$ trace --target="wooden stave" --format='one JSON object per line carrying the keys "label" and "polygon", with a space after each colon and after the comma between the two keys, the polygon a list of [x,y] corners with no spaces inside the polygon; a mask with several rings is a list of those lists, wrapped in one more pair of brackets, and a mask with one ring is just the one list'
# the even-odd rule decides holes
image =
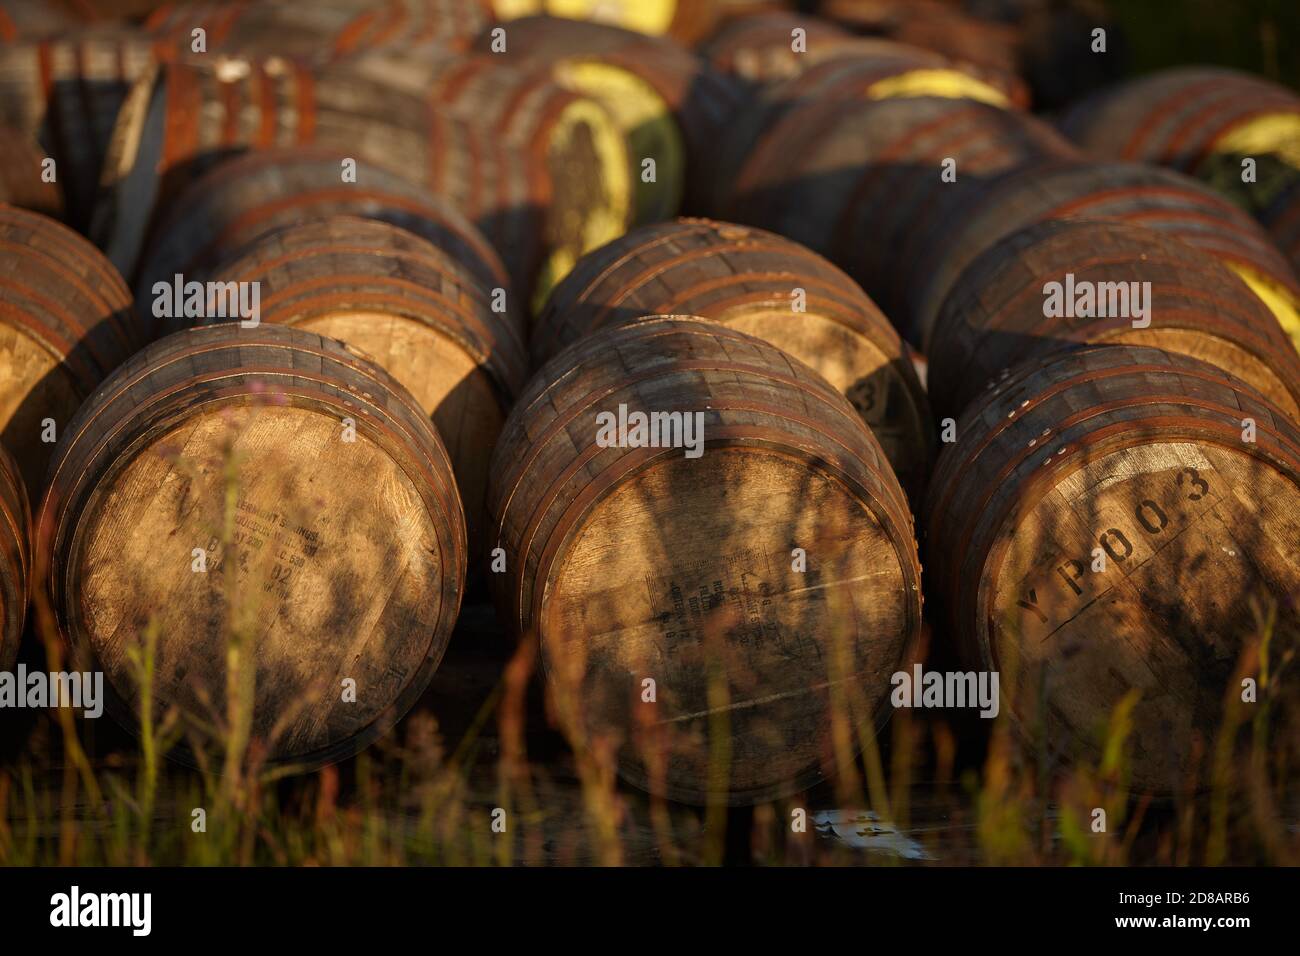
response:
{"label": "wooden stave", "polygon": [[[462,599],[466,567],[465,525],[449,458],[427,418],[405,389],[377,366],[340,342],[288,327],[270,325],[248,330],[231,323],[181,331],[144,347],[123,364],[82,407],[69,428],[70,440],[61,444],[35,526],[36,574],[53,614],[52,622],[58,637],[77,659],[96,660],[93,650],[75,636],[68,623],[79,591],[66,550],[78,534],[77,523],[95,493],[94,482],[111,474],[118,457],[131,454],[149,434],[162,431],[205,403],[203,389],[209,401],[278,392],[264,383],[283,378],[281,398],[305,387],[311,401],[343,417],[354,415],[359,433],[366,432],[413,478],[420,478],[425,508],[436,521],[439,548],[451,573],[443,575],[439,619],[430,636],[430,650],[400,696],[366,726],[329,746],[291,757],[295,766],[310,769],[351,756],[389,730],[422,694],[446,650]],[[133,727],[136,712],[111,681],[105,681],[106,711],[125,727]],[[197,356],[211,356],[223,349],[232,360],[222,369],[184,372],[180,366]],[[141,383],[162,374],[167,388],[141,394]],[[172,755],[184,762],[193,762],[184,744]],[[174,400],[178,390],[189,389],[188,402],[177,406]],[[249,363],[255,351],[271,359],[263,365]],[[270,764],[290,759],[272,756]]]}
{"label": "wooden stave", "polygon": [[[498,56],[508,62],[540,63],[555,71],[564,63],[597,62],[621,70],[646,83],[663,99],[684,142],[687,158],[686,182],[680,185],[687,208],[703,208],[707,194],[703,183],[714,179],[710,171],[717,136],[741,105],[742,91],[731,79],[713,70],[709,64],[669,39],[647,35],[603,23],[530,15],[509,23],[507,52]],[[489,53],[492,41],[490,35],[482,34],[475,45],[478,52]]]}
{"label": "wooden stave", "polygon": [[0,204],[17,206],[55,219],[64,219],[64,208],[62,190],[57,182],[44,182],[43,167],[48,157],[45,151],[30,137],[18,130],[0,127]]}
{"label": "wooden stave", "polygon": [[818,101],[829,96],[846,99],[862,96],[870,86],[885,78],[916,70],[940,70],[977,82],[1002,97],[1006,108],[1029,109],[1031,96],[1024,82],[1014,75],[998,70],[991,70],[933,50],[900,41],[875,38],[855,38],[851,43],[841,44],[807,57],[804,68],[795,76],[766,88],[761,94],[771,105],[789,107],[803,101]]}
{"label": "wooden stave", "polygon": [[[450,254],[486,288],[511,288],[505,267],[488,241],[459,211],[383,167],[357,162],[357,184],[345,185],[338,180],[342,154],[314,147],[256,151],[221,164],[186,189],[158,225],[156,240],[141,267],[137,295],[141,299],[156,280],[168,280],[177,272],[203,277],[240,248],[255,241],[259,236],[307,217],[321,218],[333,215],[361,215],[412,231]],[[205,227],[196,242],[185,242],[185,230]],[[356,199],[347,199],[347,192],[356,192]]]}
{"label": "wooden stave", "polygon": [[[679,219],[673,222],[644,226],[588,255],[556,288],[536,321],[531,340],[534,367],[539,367],[574,341],[608,327],[651,314],[691,315],[722,324],[747,308],[769,306],[777,302],[788,306],[792,284],[805,289],[811,310],[866,340],[887,357],[919,426],[890,458],[897,474],[908,491],[918,494],[934,456],[934,436],[926,423],[929,402],[911,363],[909,352],[886,317],[847,275],[820,256],[784,238],[761,230],[703,219]],[[699,260],[726,262],[732,274],[671,290],[651,291],[649,283],[666,283],[671,275],[686,276]],[[816,358],[807,355],[800,360],[817,370]]]}
{"label": "wooden stave", "polygon": [[1265,227],[1298,274],[1300,274],[1300,181],[1278,196],[1260,218]]}
{"label": "wooden stave", "polygon": [[548,148],[552,146],[553,126],[564,108],[583,97],[558,85],[538,65],[514,60],[507,63],[507,56],[478,51],[459,54],[433,49],[424,48],[396,53],[368,55],[334,68],[340,76],[359,75],[385,86],[403,89],[427,97],[439,107],[463,121],[486,126],[507,142],[525,150],[533,161],[547,162]]}
{"label": "wooden stave", "polygon": [[48,0],[6,0],[0,7],[0,44],[6,44],[51,38],[77,25],[70,10]]}
{"label": "wooden stave", "polygon": [[[899,30],[890,34],[897,40],[934,50],[959,61],[966,62],[990,70],[1002,71],[1011,78],[1023,72],[1021,64],[1027,42],[1019,27],[976,17],[961,16],[958,11],[946,7],[945,12],[956,16],[926,20],[921,19],[903,24]],[[904,5],[911,9],[914,5],[910,1]]]}
{"label": "wooden stave", "polygon": [[582,0],[578,3],[549,0],[492,0],[493,8],[508,33],[510,23],[521,17],[541,15],[607,24],[653,36],[664,35],[684,43],[692,43],[708,33],[722,15],[719,0],[615,0],[611,3],[597,0]]}
{"label": "wooden stave", "polygon": [[[422,43],[435,43],[462,50],[473,36],[493,20],[490,7],[485,0],[319,0],[311,5],[287,5],[264,1],[234,5],[214,3],[198,4],[167,3],[153,11],[143,26],[172,56],[189,57],[192,30],[202,26],[208,33],[207,53],[261,56],[285,56],[304,61],[332,62],[366,51],[396,48]],[[285,37],[296,41],[285,47]]]}
{"label": "wooden stave", "polygon": [[38,140],[59,165],[59,179],[67,198],[68,213],[73,226],[84,230],[98,190],[101,163],[109,150],[113,121],[132,84],[145,73],[153,61],[154,51],[138,32],[112,24],[71,30],[51,37],[7,45],[0,43],[0,124],[8,125]]}
{"label": "wooden stave", "polygon": [[[347,217],[334,217],[283,228],[261,236],[236,252],[213,273],[216,281],[257,281],[270,296],[263,300],[262,322],[297,326],[346,310],[374,311],[400,316],[431,329],[455,343],[471,360],[488,385],[503,421],[527,377],[528,362],[523,344],[521,323],[516,313],[498,314],[491,309],[489,293],[464,266],[432,244],[387,223]],[[478,443],[458,453],[451,449],[450,436],[445,439],[466,513],[471,562],[481,551],[485,487],[475,487],[467,476],[484,472],[497,436],[486,432]],[[329,264],[315,279],[309,279],[314,258]],[[424,412],[438,425],[438,409],[424,406]],[[414,394],[420,383],[403,382]]]}
{"label": "wooden stave", "polygon": [[[1010,377],[965,410],[958,426],[959,442],[944,449],[930,485],[921,523],[928,595],[967,666],[996,669],[1000,664],[979,618],[985,603],[983,573],[1010,544],[1004,523],[1013,519],[1015,509],[1047,492],[1085,450],[1100,457],[1099,448],[1123,450],[1141,445],[1145,438],[1140,426],[1149,421],[1154,438],[1209,443],[1241,451],[1242,414],[1257,422],[1259,438],[1249,454],[1300,485],[1300,427],[1246,384],[1200,361],[1147,346],[1092,345],[1057,353],[1041,363],[1021,363]],[[1132,381],[1126,399],[1107,402],[1066,401],[1071,388],[1127,377]],[[1053,465],[1035,463],[1039,424],[1047,424],[1045,448],[1065,444]],[[1173,792],[1163,783],[1138,780],[1135,790],[1162,797]],[[1072,423],[1072,433],[1055,432],[1061,422]],[[1044,411],[1051,402],[1064,403],[1058,411]],[[1103,436],[1091,447],[1086,438],[1093,433]],[[1230,405],[1215,396],[1232,395]]]}
{"label": "wooden stave", "polygon": [[[39,214],[8,206],[0,206],[0,241],[10,268],[0,273],[0,308],[6,325],[16,329],[53,362],[61,381],[47,384],[64,392],[63,400],[70,413],[109,374],[145,341],[133,312],[130,294],[121,278],[94,246],[59,222]],[[8,434],[5,441],[20,459],[29,496],[36,500],[42,491],[46,460],[54,449],[33,435]],[[57,438],[68,422],[55,420]],[[40,383],[29,382],[29,397]],[[16,418],[4,424],[16,428]],[[6,390],[16,386],[6,381]]]}
{"label": "wooden stave", "polygon": [[[955,417],[981,393],[1020,362],[1039,360],[1057,348],[1122,339],[1131,327],[1129,317],[1076,320],[1042,316],[1042,290],[1045,281],[1063,281],[1066,273],[1105,263],[1108,269],[1098,281],[1153,281],[1153,294],[1176,307],[1154,306],[1149,331],[1171,329],[1202,334],[1229,343],[1257,359],[1272,377],[1272,384],[1254,380],[1243,370],[1227,370],[1300,418],[1300,359],[1272,314],[1230,271],[1186,244],[1144,228],[1114,222],[1082,220],[1045,220],[1011,234],[976,258],[954,286],[937,319],[929,358],[932,377],[929,395],[938,415]],[[1169,282],[1161,282],[1166,264],[1170,270]],[[1179,352],[1173,342],[1164,350]],[[1174,312],[1173,321],[1160,315]]]}
{"label": "wooden stave", "polygon": [[[789,377],[776,376],[787,384],[803,388],[818,408],[833,409],[847,427],[839,445],[814,428],[810,433],[821,437],[809,447],[808,436],[789,438],[793,452],[832,466],[869,505],[889,535],[916,600],[909,608],[908,642],[914,639],[919,621],[920,597],[915,547],[904,542],[911,518],[905,495],[892,474],[880,448],[841,395],[807,367],[757,338],[688,316],[655,316],[577,342],[551,360],[535,375],[510,416],[494,457],[493,480],[489,495],[496,539],[507,551],[507,574],[494,575],[495,593],[503,622],[521,639],[535,632],[544,599],[540,587],[527,588],[527,581],[545,579],[538,565],[552,567],[558,558],[557,543],[572,533],[580,516],[547,500],[548,482],[537,478],[569,464],[573,456],[555,448],[569,432],[561,424],[602,400],[608,402],[627,385],[628,373],[621,369],[599,368],[597,356],[612,354],[617,339],[660,338],[654,351],[656,361],[668,357],[662,339],[675,334],[714,336],[749,353],[748,359],[732,355],[740,365],[723,362],[729,376],[748,366],[756,373],[765,362],[785,368]],[[672,798],[698,804],[720,798],[735,805],[756,802],[819,779],[819,770],[810,770],[793,779],[751,791],[718,795],[671,783],[667,792]],[[650,789],[646,778],[620,764],[620,774],[639,788]],[[598,370],[599,384],[574,380],[574,376],[594,369]],[[528,418],[545,407],[553,414],[547,426]],[[567,389],[585,396],[574,405],[556,397]],[[610,479],[610,468],[601,468],[595,481],[617,485],[620,476]],[[519,538],[528,538],[525,554],[519,556]],[[577,501],[589,500],[590,484]],[[719,400],[715,396],[707,407],[717,409]],[[757,438],[735,440],[758,445]],[[716,359],[708,359],[701,366],[709,368]]]}
{"label": "wooden stave", "polygon": [[774,82],[796,75],[804,68],[804,61],[791,50],[791,31],[796,28],[804,28],[808,52],[816,54],[823,48],[854,43],[853,35],[830,21],[814,16],[805,16],[782,10],[758,12],[727,21],[699,45],[699,53],[719,71],[754,85]]}
{"label": "wooden stave", "polygon": [[[766,164],[747,162],[737,179],[734,219],[785,235],[828,257],[852,276],[885,311],[910,341],[916,342],[901,294],[909,267],[922,268],[911,252],[930,228],[941,228],[985,182],[1018,168],[1074,155],[1073,147],[1032,117],[975,102],[933,97],[828,104],[807,109],[791,117],[791,140],[808,144],[797,156],[789,153]],[[939,183],[940,166],[945,157],[957,160],[958,175],[955,183]],[[821,170],[811,179],[806,170]]]}
{"label": "wooden stave", "polygon": [[994,181],[948,229],[937,233],[924,256],[935,264],[927,274],[919,273],[908,296],[909,314],[915,316],[922,349],[928,352],[934,322],[945,298],[964,269],[987,248],[1018,229],[1048,218],[1116,219],[1156,229],[1210,252],[1217,258],[1249,268],[1300,301],[1300,280],[1258,224],[1237,206],[1199,182],[1172,170],[1130,163],[1085,163],[1069,159],[1024,169]]}
{"label": "wooden stave", "polygon": [[7,450],[0,446],[0,613],[0,671],[9,671],[15,662],[25,623],[31,578],[31,512],[25,485],[16,463]]}

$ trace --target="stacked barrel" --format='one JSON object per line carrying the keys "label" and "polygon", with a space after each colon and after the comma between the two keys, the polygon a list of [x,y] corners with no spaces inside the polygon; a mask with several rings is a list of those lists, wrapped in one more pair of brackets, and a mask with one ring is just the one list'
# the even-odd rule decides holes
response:
{"label": "stacked barrel", "polygon": [[[920,625],[919,575],[911,515],[884,453],[849,402],[820,376],[774,346],[738,330],[689,317],[649,317],[584,337],[543,366],[507,422],[494,459],[491,501],[494,528],[509,558],[509,572],[498,579],[501,608],[518,634],[538,634],[548,675],[576,713],[571,718],[582,739],[612,739],[623,746],[622,772],[639,785],[685,800],[749,802],[766,799],[814,779],[831,744],[831,686],[848,681],[863,689],[861,719],[877,726],[885,719],[889,675],[901,668]],[[689,430],[693,417],[699,446],[605,442],[591,423],[602,416],[673,415]],[[715,760],[720,744],[732,757],[720,766]]]}
{"label": "stacked barrel", "polygon": [[[985,20],[967,4],[824,2],[822,18],[771,3],[348,0],[149,4],[149,15],[84,24],[58,6],[0,2],[0,443],[0,558],[0,668],[13,662],[32,595],[73,659],[106,673],[110,712],[130,725],[148,700],[202,722],[232,692],[252,707],[248,731],[269,760],[308,766],[349,755],[384,733],[423,694],[451,641],[462,603],[492,594],[502,625],[539,654],[554,717],[573,745],[610,756],[629,783],[677,801],[746,804],[790,794],[837,773],[890,717],[895,678],[936,649],[975,673],[998,672],[1010,723],[1062,768],[1099,762],[1106,719],[1133,694],[1130,785],[1161,796],[1199,787],[1198,765],[1262,608],[1286,628],[1300,624],[1300,161],[1300,97],[1261,79],[1219,70],[1180,69],[1099,91],[1049,123],[1031,110],[1067,95],[1041,75],[1040,39],[1076,21]],[[153,696],[142,696],[134,669],[147,634],[158,642]]]}

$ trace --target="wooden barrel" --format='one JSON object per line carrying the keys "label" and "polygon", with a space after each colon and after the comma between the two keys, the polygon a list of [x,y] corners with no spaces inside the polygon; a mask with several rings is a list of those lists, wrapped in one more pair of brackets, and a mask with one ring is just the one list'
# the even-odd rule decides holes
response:
{"label": "wooden barrel", "polygon": [[[341,180],[342,154],[312,147],[257,151],[224,163],[195,182],[172,204],[142,265],[136,295],[141,302],[150,300],[155,282],[171,282],[178,273],[189,279],[203,280],[226,258],[266,233],[293,224],[340,215],[361,216],[401,227],[426,239],[457,260],[485,289],[510,288],[504,266],[484,236],[452,206],[384,168],[358,162],[354,183]],[[517,314],[506,294],[510,315]]]}
{"label": "wooden barrel", "polygon": [[[725,21],[701,46],[700,53],[718,70],[756,85],[776,82],[796,75],[808,66],[807,56],[821,57],[837,46],[855,42],[853,35],[830,21],[784,11],[765,11]],[[796,52],[795,45],[795,30],[802,31],[802,52]]]}
{"label": "wooden barrel", "polygon": [[206,35],[206,52],[199,55],[222,54],[257,57],[280,56],[304,62],[331,62],[367,51],[431,44],[461,49],[493,19],[487,0],[313,0],[309,3],[287,3],[274,0],[256,0],[238,3],[203,2],[168,3],[152,13],[144,27],[166,49],[184,58],[192,54],[192,32],[202,28]]}
{"label": "wooden barrel", "polygon": [[[930,397],[938,414],[954,416],[1011,368],[1068,344],[1113,342],[1152,346],[1199,358],[1243,380],[1293,417],[1300,419],[1300,358],[1272,314],[1228,269],[1196,248],[1143,227],[1112,221],[1052,220],[1032,225],[1002,240],[976,259],[955,284],[936,321],[929,358]],[[1134,284],[1149,283],[1142,316],[1137,314]],[[1053,282],[1056,305],[1048,293]]]}
{"label": "wooden barrel", "polygon": [[826,46],[819,55],[803,54],[801,71],[792,78],[765,86],[727,128],[713,172],[713,208],[729,209],[739,174],[748,166],[760,166],[790,151],[788,145],[807,133],[801,118],[808,109],[830,110],[833,102],[928,96],[972,100],[1003,108],[1028,106],[1028,89],[1015,78],[959,64],[930,51],[885,40],[856,39],[849,43]]}
{"label": "wooden barrel", "polygon": [[43,149],[29,136],[17,130],[0,126],[0,203],[16,206],[54,218],[63,218],[63,195],[56,180],[50,182],[44,174],[48,157]]}
{"label": "wooden barrel", "polygon": [[471,560],[480,553],[489,460],[503,422],[527,375],[527,359],[515,315],[493,312],[490,293],[465,266],[433,244],[387,223],[348,217],[335,217],[288,227],[264,236],[216,271],[216,282],[259,283],[262,322],[291,325],[347,343],[367,355],[407,388],[423,410],[431,416],[448,451],[465,508]]}
{"label": "wooden barrel", "polygon": [[[493,461],[489,503],[507,571],[494,576],[504,620],[521,635],[537,637],[558,712],[591,747],[622,745],[619,768],[629,782],[682,801],[748,803],[795,790],[820,776],[816,764],[830,761],[830,700],[851,701],[857,720],[877,727],[885,718],[890,675],[899,669],[920,623],[919,571],[906,499],[875,439],[843,396],[816,373],[764,341],[721,325],[684,317],[657,317],[593,334],[558,355],[536,375],[507,421]],[[657,414],[661,426],[652,437],[635,430],[637,415]],[[625,417],[631,429],[617,435],[605,416]],[[680,412],[676,434],[663,424]],[[637,446],[648,437],[660,447]]]}
{"label": "wooden barrel", "polygon": [[25,623],[28,600],[28,588],[31,577],[30,533],[31,519],[27,493],[16,463],[8,452],[0,445],[0,671],[11,671],[16,658]]}
{"label": "wooden barrel", "polygon": [[153,59],[149,43],[133,30],[108,25],[65,33],[51,39],[0,45],[0,125],[10,127],[40,142],[57,164],[58,180],[66,196],[69,224],[84,231],[97,193],[100,171],[108,150],[115,119],[132,83],[147,71]]}
{"label": "wooden barrel", "polygon": [[[441,659],[458,611],[465,572],[465,529],[447,454],[422,409],[395,380],[342,344],[302,330],[266,324],[250,330],[233,323],[179,332],[136,353],[82,409],[60,449],[38,524],[39,570],[60,631],[77,656],[105,674],[107,711],[130,725],[140,701],[129,655],[152,624],[158,637],[152,697],[160,713],[174,706],[193,718],[232,707],[227,687],[243,688],[253,736],[261,739],[269,760],[309,764],[341,758],[378,737],[418,699]],[[231,673],[230,660],[250,669]]]}
{"label": "wooden barrel", "polygon": [[687,43],[694,43],[708,33],[716,23],[720,14],[720,0],[490,0],[500,20],[509,21],[528,16],[544,15],[599,22],[650,35],[666,35]]}
{"label": "wooden barrel", "polygon": [[[619,234],[631,202],[592,170],[605,168],[595,147],[561,169],[534,160],[487,124],[466,122],[432,106],[430,98],[338,66],[320,74],[280,60],[224,60],[213,66],[169,64],[135,86],[120,116],[104,174],[109,187],[91,233],[125,272],[130,272],[149,231],[150,210],[167,208],[185,186],[222,159],[246,150],[312,144],[386,167],[449,199],[480,227],[503,257],[520,295],[531,296],[534,285],[544,290],[587,249]],[[595,142],[580,123],[573,133],[579,144]]]}
{"label": "wooden barrel", "polygon": [[[1278,195],[1300,179],[1300,97],[1295,92],[1259,77],[1221,68],[1191,67],[1166,70],[1134,79],[1091,96],[1066,114],[1061,123],[1064,132],[1094,155],[1166,165],[1204,180],[1254,213],[1263,212]],[[1243,182],[1243,161],[1246,157],[1256,160],[1256,182]]]}
{"label": "wooden barrel", "polygon": [[1070,160],[1031,167],[995,183],[941,229],[932,230],[933,244],[919,255],[928,267],[912,271],[918,285],[908,291],[906,315],[915,320],[916,336],[928,354],[935,318],[957,277],[977,256],[1016,230],[1038,221],[1060,218],[1116,219],[1155,229],[1211,254],[1241,278],[1265,303],[1296,342],[1300,344],[1300,280],[1260,225],[1233,203],[1196,181],[1170,170],[1132,163],[1083,163]]}
{"label": "wooden barrel", "polygon": [[[699,208],[707,197],[701,192],[713,178],[709,171],[720,132],[740,108],[741,90],[732,80],[715,72],[700,58],[670,40],[603,24],[551,17],[525,17],[509,23],[507,50],[494,59],[509,64],[542,64],[562,87],[596,99],[615,117],[628,143],[637,203],[636,222],[660,221],[676,214],[684,199],[689,207]],[[647,157],[655,159],[655,181],[644,182],[641,165]],[[482,53],[491,53],[492,37],[484,33],[476,45]]]}
{"label": "wooden barrel", "polygon": [[571,343],[598,330],[655,314],[695,315],[762,338],[813,368],[848,398],[881,445],[904,487],[916,495],[929,473],[935,442],[928,404],[906,348],[886,317],[847,275],[820,256],[789,240],[758,229],[700,219],[686,219],[642,227],[590,254],[555,288],[530,337],[536,367]]}
{"label": "wooden barrel", "polygon": [[[1107,718],[1130,690],[1141,694],[1132,716],[1132,787],[1160,794],[1186,788],[1198,758],[1202,769],[1220,727],[1220,710],[1243,647],[1253,629],[1255,600],[1279,601],[1278,633],[1300,623],[1300,555],[1300,430],[1282,411],[1230,376],[1194,359],[1148,347],[1095,346],[1059,355],[1042,364],[1027,363],[961,418],[957,443],[945,449],[930,487],[926,519],[927,589],[945,608],[948,633],[961,645],[969,666],[1000,671],[1002,692],[1024,724],[1043,724],[1042,751],[1097,763]],[[1257,428],[1254,442],[1243,441],[1244,418]]]}
{"label": "wooden barrel", "polygon": [[75,410],[109,373],[143,342],[131,310],[131,297],[121,277],[96,249],[75,233],[48,217],[9,206],[0,206],[0,440],[17,457],[31,500],[39,500],[47,463]]}
{"label": "wooden barrel", "polygon": [[[911,253],[931,228],[943,228],[985,183],[1012,170],[1076,154],[1072,147],[1044,124],[1027,115],[971,100],[928,96],[858,101],[834,101],[793,111],[780,123],[786,143],[800,143],[800,149],[774,148],[750,157],[741,169],[726,218],[748,222],[789,237],[827,256],[851,274],[896,323],[907,324],[901,316],[907,271],[928,266]],[[946,162],[954,161],[955,181],[945,181]]]}

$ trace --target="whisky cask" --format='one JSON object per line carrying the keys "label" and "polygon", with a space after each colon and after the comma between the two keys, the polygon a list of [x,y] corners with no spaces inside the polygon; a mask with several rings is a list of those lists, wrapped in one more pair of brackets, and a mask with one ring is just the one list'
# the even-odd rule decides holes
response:
{"label": "whisky cask", "polygon": [[431,243],[387,223],[347,217],[333,217],[279,230],[262,237],[215,271],[215,282],[259,283],[261,322],[290,325],[344,342],[368,356],[405,387],[434,423],[450,456],[466,514],[471,560],[479,554],[490,456],[503,423],[527,376],[527,361],[517,316],[493,311],[490,291],[461,263]]}
{"label": "whisky cask", "polygon": [[108,713],[131,726],[140,698],[129,657],[152,624],[158,637],[152,697],[160,713],[174,706],[189,719],[250,705],[250,732],[270,761],[312,764],[344,757],[377,738],[415,702],[441,660],[459,607],[465,569],[465,527],[447,454],[422,409],[394,379],[341,343],[298,329],[266,324],[249,330],[230,323],[180,332],[147,347],[122,366],[81,410],[60,447],[38,523],[39,572],[60,630],[76,658],[104,672]]}
{"label": "whisky cask", "polygon": [[168,64],[137,84],[121,111],[105,169],[106,193],[97,212],[91,233],[124,272],[131,273],[153,226],[154,210],[166,210],[185,187],[219,162],[243,151],[310,144],[391,169],[453,203],[483,231],[500,253],[521,296],[531,295],[534,284],[545,289],[588,248],[619,234],[631,199],[595,172],[604,167],[590,127],[579,121],[571,132],[576,143],[562,169],[529,160],[528,153],[487,124],[466,122],[435,106],[429,97],[338,66],[321,73],[276,58],[268,61],[226,60],[214,65]]}
{"label": "whisky cask", "polygon": [[749,157],[737,175],[728,218],[747,222],[787,236],[830,258],[856,279],[887,314],[911,336],[902,294],[909,271],[929,266],[912,255],[929,230],[944,228],[985,182],[1015,169],[1075,155],[1075,149],[1046,125],[1026,114],[971,100],[926,96],[812,104],[791,113],[781,124],[788,143],[800,143],[800,148],[773,149]]}
{"label": "whisky cask", "polygon": [[57,181],[50,181],[45,172],[48,157],[43,149],[29,136],[17,130],[0,126],[0,203],[16,206],[57,219],[63,216],[63,197]]}
{"label": "whisky cask", "polygon": [[0,671],[11,671],[16,658],[25,623],[28,600],[28,588],[31,576],[30,533],[31,517],[27,493],[16,463],[8,452],[0,445]]}
{"label": "whisky cask", "polygon": [[1134,163],[1086,163],[1067,161],[1031,167],[994,183],[940,230],[932,231],[933,243],[920,255],[929,268],[913,272],[919,284],[908,293],[908,314],[915,317],[923,350],[927,350],[937,312],[960,273],[980,254],[1019,229],[1041,220],[1066,218],[1115,219],[1154,229],[1211,254],[1236,274],[1267,305],[1295,341],[1300,342],[1300,283],[1294,270],[1259,223],[1233,203],[1197,181],[1173,171]]}
{"label": "whisky cask", "polygon": [[288,3],[271,0],[255,0],[239,3],[168,3],[153,12],[143,26],[170,54],[187,58],[192,52],[192,31],[202,28],[206,34],[206,52],[198,55],[279,56],[302,62],[331,62],[369,51],[428,44],[461,49],[493,19],[487,0],[314,0],[310,3]]}
{"label": "whisky cask", "polygon": [[363,217],[399,226],[433,243],[463,266],[479,284],[489,289],[510,288],[504,265],[483,235],[454,207],[384,168],[361,162],[356,164],[354,183],[341,181],[342,154],[315,148],[290,148],[254,152],[223,163],[195,182],[171,205],[141,266],[137,299],[146,302],[156,281],[172,282],[176,274],[202,281],[225,259],[266,233],[294,224],[341,215]]}
{"label": "whisky cask", "polygon": [[1030,96],[1023,83],[1012,77],[957,63],[930,51],[885,40],[855,39],[850,43],[826,46],[819,55],[801,54],[802,68],[796,76],[763,87],[728,127],[715,165],[714,208],[726,208],[739,173],[748,166],[759,167],[791,151],[790,144],[809,134],[803,118],[809,109],[831,111],[834,102],[916,97],[936,97],[977,101],[1001,108],[1026,107]]}
{"label": "whisky cask", "polygon": [[97,194],[100,171],[108,150],[115,119],[132,83],[147,71],[154,59],[149,44],[137,31],[109,25],[71,31],[52,38],[0,45],[0,125],[10,127],[40,142],[57,164],[58,180],[66,196],[69,224],[84,231]]}
{"label": "whisky cask", "polygon": [[96,249],[85,240],[53,219],[10,206],[0,206],[0,440],[16,456],[31,499],[39,500],[45,470],[56,441],[61,442],[72,415],[103,378],[143,343],[132,312],[131,297],[121,277]]}
{"label": "whisky cask", "polygon": [[[492,57],[507,64],[542,64],[558,85],[598,100],[617,121],[629,146],[637,204],[636,222],[645,223],[671,218],[682,204],[698,209],[707,198],[703,190],[713,175],[709,172],[720,132],[733,120],[741,102],[741,89],[731,78],[720,75],[699,57],[673,41],[599,23],[552,17],[527,17],[509,22],[507,50]],[[642,163],[647,157],[655,160],[655,181],[642,180]],[[485,33],[475,45],[481,53],[491,53],[492,37]]]}
{"label": "whisky cask", "polygon": [[[880,447],[845,398],[819,375],[771,345],[737,330],[687,317],[653,317],[588,336],[558,355],[535,376],[508,419],[494,456],[489,501],[497,540],[506,553],[506,573],[494,575],[503,618],[518,635],[537,638],[556,709],[570,731],[594,748],[620,747],[619,771],[637,786],[683,801],[749,803],[793,791],[819,777],[830,761],[830,701],[849,705],[866,727],[885,720],[890,675],[899,669],[919,627],[921,598],[910,511]],[[636,430],[636,414],[681,415],[677,432]],[[616,434],[609,417],[626,418],[631,427]]]}
{"label": "whisky cask", "polygon": [[599,22],[654,36],[666,35],[685,43],[694,43],[707,34],[716,23],[721,12],[719,0],[491,0],[497,17],[506,23],[505,28],[508,36],[510,21],[523,17],[542,15]]}
{"label": "whisky cask", "polygon": [[1246,382],[1291,416],[1300,420],[1300,358],[1273,315],[1226,267],[1196,248],[1143,227],[1111,221],[1047,220],[1014,233],[978,257],[959,279],[939,313],[928,354],[931,399],[938,415],[953,416],[1012,367],[1069,344],[1113,342],[1152,346],[1199,358]]}
{"label": "whisky cask", "polygon": [[928,403],[904,345],[886,317],[849,277],[822,257],[793,242],[759,229],[701,219],[685,219],[642,227],[584,257],[553,292],[534,329],[531,342],[535,367],[578,339],[599,330],[657,314],[695,315],[764,339],[815,370],[847,397],[875,436],[904,487],[915,495],[928,475],[935,444]]}
{"label": "whisky cask", "polygon": [[[1262,78],[1224,68],[1186,67],[1165,70],[1111,87],[1084,100],[1064,116],[1060,124],[1065,133],[1094,155],[1146,162],[1175,168],[1205,181],[1254,213],[1262,212],[1282,192],[1300,179],[1300,94]],[[1253,159],[1256,165],[1254,182],[1243,182],[1243,160]]]}
{"label": "whisky cask", "polygon": [[[1238,380],[1197,360],[1144,346],[1094,346],[1058,355],[1041,364],[1027,363],[962,416],[956,444],[945,448],[928,494],[925,544],[928,593],[943,607],[946,630],[964,651],[968,666],[1000,671],[1002,692],[1022,725],[1043,727],[1036,747],[1066,760],[1099,763],[1107,719],[1129,691],[1139,693],[1130,732],[1132,788],[1161,794],[1185,789],[1219,732],[1221,705],[1262,602],[1277,602],[1279,632],[1296,627],[1300,581],[1300,431],[1287,415]],[[1247,419],[1256,430],[1253,441],[1244,441]]]}

